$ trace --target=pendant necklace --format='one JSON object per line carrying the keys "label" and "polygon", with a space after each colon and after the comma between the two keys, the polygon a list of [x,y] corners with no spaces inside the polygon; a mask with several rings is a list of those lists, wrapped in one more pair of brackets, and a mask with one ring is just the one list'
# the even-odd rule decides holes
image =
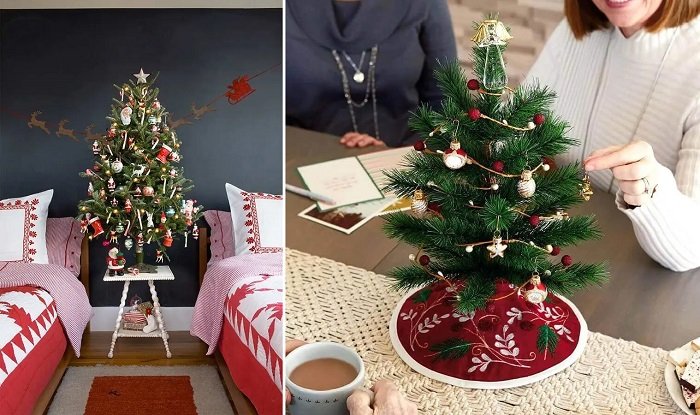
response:
{"label": "pendant necklace", "polygon": [[[358,125],[354,108],[362,108],[368,103],[371,95],[373,109],[374,135],[376,139],[380,140],[378,121],[375,71],[376,73],[376,64],[378,52],[378,45],[374,45],[370,51],[370,57],[368,65],[367,83],[364,97],[362,101],[357,102],[352,99],[348,77],[337,50],[332,50],[332,53],[340,72],[344,96],[346,100],[352,123],[354,132],[359,132]],[[363,82],[364,80],[364,74],[360,72]],[[357,69],[353,64],[353,69]]]}
{"label": "pendant necklace", "polygon": [[363,65],[366,54],[366,51],[363,51],[358,65],[356,65],[349,55],[344,51],[342,53],[347,61],[355,71],[353,76],[353,80],[357,83],[363,83],[365,79],[365,75],[361,69]]}

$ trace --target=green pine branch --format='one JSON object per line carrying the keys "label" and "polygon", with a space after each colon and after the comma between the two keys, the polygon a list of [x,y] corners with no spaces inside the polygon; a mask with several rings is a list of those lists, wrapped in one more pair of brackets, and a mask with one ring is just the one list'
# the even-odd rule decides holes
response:
{"label": "green pine branch", "polygon": [[555,351],[558,344],[559,339],[557,335],[552,328],[545,324],[540,327],[538,331],[537,346],[540,353],[547,353],[553,354]]}
{"label": "green pine branch", "polygon": [[434,344],[430,346],[430,350],[436,353],[435,354],[434,361],[443,360],[455,360],[464,357],[469,351],[471,347],[471,343],[463,339],[454,337],[456,338],[451,338],[439,343]]}

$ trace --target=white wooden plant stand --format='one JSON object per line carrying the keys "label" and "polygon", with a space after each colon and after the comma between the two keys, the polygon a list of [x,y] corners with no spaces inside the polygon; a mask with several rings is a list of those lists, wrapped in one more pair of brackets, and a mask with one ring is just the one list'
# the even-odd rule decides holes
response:
{"label": "white wooden plant stand", "polygon": [[[106,271],[103,281],[111,282],[123,281],[124,285],[122,294],[114,332],[112,338],[110,349],[108,353],[108,358],[112,358],[116,341],[120,337],[149,338],[158,337],[162,338],[166,352],[167,359],[172,357],[169,347],[168,340],[169,336],[165,328],[163,317],[161,313],[159,300],[154,281],[170,281],[174,280],[174,275],[168,266],[157,266],[157,273],[142,273],[138,275],[133,275],[125,271],[125,275],[121,276],[117,275],[111,277]],[[129,330],[121,328],[122,317],[130,283],[133,281],[147,281],[150,288],[154,309],[154,315],[158,324],[158,328],[152,332],[146,333],[136,330]]]}

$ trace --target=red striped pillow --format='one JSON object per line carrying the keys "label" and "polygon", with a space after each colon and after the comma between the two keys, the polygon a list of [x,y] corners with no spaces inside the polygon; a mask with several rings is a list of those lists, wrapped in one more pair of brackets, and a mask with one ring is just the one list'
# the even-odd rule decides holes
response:
{"label": "red striped pillow", "polygon": [[211,256],[210,263],[234,256],[233,235],[231,216],[230,212],[226,211],[210,210],[204,211],[204,217],[211,229],[210,234],[210,246]]}
{"label": "red striped pillow", "polygon": [[80,273],[80,264],[81,246],[83,235],[80,231],[80,224],[74,218],[68,217],[61,218],[48,218],[46,229],[46,240],[49,263],[60,265],[68,269],[78,277]]}

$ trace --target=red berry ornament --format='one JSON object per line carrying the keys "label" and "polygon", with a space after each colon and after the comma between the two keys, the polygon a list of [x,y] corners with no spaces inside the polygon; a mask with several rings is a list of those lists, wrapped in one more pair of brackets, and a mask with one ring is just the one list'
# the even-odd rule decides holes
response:
{"label": "red berry ornament", "polygon": [[419,259],[419,263],[423,266],[427,266],[430,262],[430,258],[426,255],[422,255]]}
{"label": "red berry ornament", "polygon": [[477,108],[471,108],[470,110],[469,108],[468,114],[470,118],[472,121],[476,121],[481,117],[481,113],[479,109]]}
{"label": "red berry ornament", "polygon": [[500,173],[504,171],[504,162],[499,160],[497,160],[493,162],[491,167],[492,169],[493,170]]}
{"label": "red berry ornament", "polygon": [[441,207],[438,203],[432,202],[430,203],[428,203],[428,210],[432,211],[436,213],[441,213]]}
{"label": "red berry ornament", "polygon": [[413,146],[416,151],[423,151],[425,148],[425,142],[421,140],[422,141],[417,141]]}
{"label": "red berry ornament", "polygon": [[561,259],[561,263],[566,267],[572,265],[573,261],[572,257],[569,255],[564,255]]}
{"label": "red berry ornament", "polygon": [[471,90],[478,90],[480,86],[479,81],[476,79],[470,79],[467,83],[468,88]]}
{"label": "red berry ornament", "polygon": [[562,249],[558,246],[553,246],[553,248],[550,254],[553,256],[556,256],[560,254],[561,250]]}
{"label": "red berry ornament", "polygon": [[535,114],[533,118],[533,122],[537,125],[542,125],[545,121],[545,116],[542,114]]}
{"label": "red berry ornament", "polygon": [[537,215],[533,215],[529,217],[529,222],[532,227],[537,227],[540,223],[540,217]]}

